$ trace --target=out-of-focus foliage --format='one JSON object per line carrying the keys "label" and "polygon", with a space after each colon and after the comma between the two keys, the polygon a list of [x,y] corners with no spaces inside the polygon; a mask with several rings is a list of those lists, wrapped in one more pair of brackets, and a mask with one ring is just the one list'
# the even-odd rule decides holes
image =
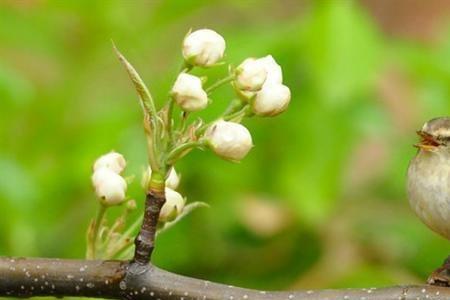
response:
{"label": "out-of-focus foliage", "polygon": [[[212,208],[198,210],[158,238],[154,261],[159,266],[182,274],[250,287],[269,289],[370,286],[419,282],[449,254],[449,243],[425,228],[409,209],[404,189],[406,165],[413,154],[414,130],[431,117],[450,114],[450,36],[445,17],[437,29],[438,37],[429,42],[384,34],[367,5],[353,1],[4,1],[0,5],[0,212],[0,255],[84,257],[85,231],[97,205],[90,185],[91,163],[101,154],[114,149],[124,154],[130,162],[126,174],[140,176],[146,158],[140,108],[130,82],[111,49],[111,38],[134,64],[148,84],[159,105],[163,104],[181,62],[180,43],[189,28],[209,27],[221,33],[227,41],[226,59],[237,64],[250,54],[257,56],[272,54],[283,67],[285,84],[291,88],[293,97],[288,111],[276,118],[255,118],[246,122],[256,146],[241,164],[233,164],[219,159],[209,152],[193,152],[177,167],[182,176],[181,190],[188,200],[208,202]],[[233,95],[222,88],[211,107],[199,115],[210,121]],[[136,179],[129,191],[142,208],[143,193]],[[225,74],[226,69],[209,71],[211,81]]]}

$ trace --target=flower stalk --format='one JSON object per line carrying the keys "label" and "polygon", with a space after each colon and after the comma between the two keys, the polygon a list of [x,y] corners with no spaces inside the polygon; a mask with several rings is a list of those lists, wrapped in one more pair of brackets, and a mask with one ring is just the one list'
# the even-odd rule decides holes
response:
{"label": "flower stalk", "polygon": [[193,142],[188,142],[184,144],[180,145],[175,148],[168,154],[167,159],[166,161],[167,165],[171,165],[175,164],[175,162],[184,156],[189,151],[197,147],[203,146],[204,142],[202,141],[191,141]]}
{"label": "flower stalk", "polygon": [[88,236],[87,251],[86,255],[87,259],[95,259],[97,250],[98,239],[100,227],[103,222],[105,214],[107,208],[105,205],[101,204],[100,203],[96,218],[95,219],[91,224],[90,229],[88,232]]}
{"label": "flower stalk", "polygon": [[205,90],[208,95],[210,95],[213,91],[217,89],[223,85],[233,81],[235,79],[235,75],[233,74],[231,74],[217,81],[210,86]]}

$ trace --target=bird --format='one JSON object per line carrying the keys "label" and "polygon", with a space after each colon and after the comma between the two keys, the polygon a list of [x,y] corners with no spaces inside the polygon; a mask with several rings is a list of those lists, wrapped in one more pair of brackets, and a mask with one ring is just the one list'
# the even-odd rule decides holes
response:
{"label": "bird", "polygon": [[[407,175],[407,193],[410,205],[414,212],[421,220],[426,225],[435,232],[450,241],[450,117],[445,116],[432,119],[425,123],[421,129],[417,131],[420,141],[413,146],[418,148],[417,154],[413,157],[409,165]],[[433,272],[429,277],[427,281],[429,284],[443,286],[450,286],[450,255],[444,262],[442,266]]]}

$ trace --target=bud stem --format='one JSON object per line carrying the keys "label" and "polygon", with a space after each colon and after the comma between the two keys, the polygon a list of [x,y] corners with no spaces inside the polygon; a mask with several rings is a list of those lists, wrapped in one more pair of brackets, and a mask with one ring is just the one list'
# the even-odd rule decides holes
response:
{"label": "bud stem", "polygon": [[200,141],[191,141],[193,142],[188,142],[184,144],[182,144],[176,147],[168,154],[166,162],[168,165],[172,165],[179,159],[183,156],[184,156],[186,151],[191,150],[191,149],[202,145],[204,143]]}
{"label": "bud stem", "polygon": [[[172,118],[173,110],[175,102],[175,99],[171,96],[170,95],[167,105],[166,126],[167,135],[169,138],[169,146],[173,144],[173,137]],[[185,62],[181,65],[180,69],[180,73],[188,73],[192,70],[193,66],[188,64],[189,63]]]}
{"label": "bud stem", "polygon": [[93,230],[90,232],[88,232],[88,242],[87,253],[86,255],[88,259],[95,259],[96,257],[96,253],[97,249],[96,249],[99,230],[100,230],[100,226],[103,222],[104,217],[106,210],[106,206],[102,204],[100,204],[99,210],[98,210],[96,218],[93,223],[93,227],[88,230]]}
{"label": "bud stem", "polygon": [[232,113],[233,114],[225,115],[223,118],[224,120],[229,121],[235,121],[239,122],[243,119],[242,118],[246,116],[249,111],[249,107],[250,107],[247,103],[246,105],[236,112]]}
{"label": "bud stem", "polygon": [[233,74],[229,75],[228,76],[217,81],[213,84],[210,86],[205,90],[208,95],[210,95],[212,91],[213,91],[223,85],[234,80],[235,79],[235,75]]}
{"label": "bud stem", "polygon": [[[222,118],[223,120],[230,121],[234,121],[240,123],[243,117],[251,115],[250,110],[250,106],[247,104],[243,106],[238,106],[226,110],[229,111],[229,114],[224,114]],[[195,135],[197,136],[201,136],[206,130],[208,128],[213,124],[219,120],[220,120],[220,118],[213,121],[203,125],[199,128],[196,130]],[[236,111],[235,110],[235,109],[241,107],[241,109]]]}
{"label": "bud stem", "polygon": [[168,102],[168,106],[166,120],[167,123],[166,124],[167,135],[169,139],[169,147],[172,143],[173,145],[173,138],[172,117],[174,105],[174,98],[171,96],[170,95]]}

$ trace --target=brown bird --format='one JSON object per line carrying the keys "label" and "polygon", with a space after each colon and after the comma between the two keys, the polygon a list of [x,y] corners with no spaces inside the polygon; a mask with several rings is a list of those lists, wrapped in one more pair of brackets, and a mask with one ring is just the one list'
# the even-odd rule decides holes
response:
{"label": "brown bird", "polygon": [[[408,169],[407,180],[407,189],[409,201],[412,208],[420,219],[431,229],[446,239],[450,240],[450,117],[439,117],[431,120],[424,124],[421,130],[417,132],[421,139],[419,143],[415,145],[418,149],[417,155],[411,161]],[[450,286],[450,255],[445,261],[442,267],[433,272],[428,279],[429,284],[446,286]]]}

